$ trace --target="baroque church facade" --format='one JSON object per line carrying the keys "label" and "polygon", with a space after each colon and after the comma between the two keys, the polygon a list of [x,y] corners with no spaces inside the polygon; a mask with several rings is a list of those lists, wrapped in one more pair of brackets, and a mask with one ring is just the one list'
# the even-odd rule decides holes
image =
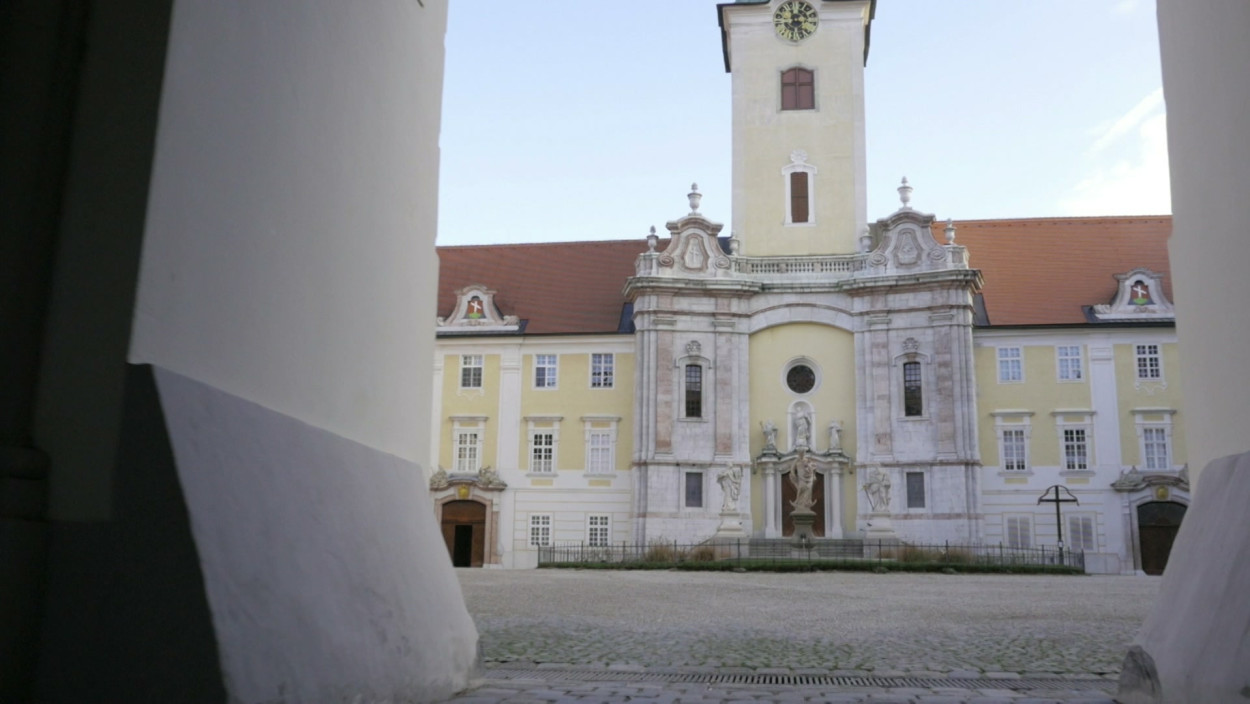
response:
{"label": "baroque church facade", "polygon": [[[1080,501],[1064,507],[1064,543],[1086,551],[1088,569],[1105,573],[1159,572],[1189,499],[1166,247],[1170,218],[1091,218],[940,222],[910,206],[912,187],[903,179],[898,210],[870,223],[867,217],[863,80],[874,3],[869,0],[773,0],[718,5],[725,60],[733,91],[733,219],[729,235],[700,213],[702,194],[692,185],[683,215],[641,240],[440,248],[440,286],[430,487],[454,564],[533,567],[539,546],[574,543],[596,546],[761,538],[885,539],[919,543],[1053,545],[1059,536],[1052,506],[1036,502],[1045,490],[1059,484]],[[796,526],[792,510],[799,492],[815,516]]]}

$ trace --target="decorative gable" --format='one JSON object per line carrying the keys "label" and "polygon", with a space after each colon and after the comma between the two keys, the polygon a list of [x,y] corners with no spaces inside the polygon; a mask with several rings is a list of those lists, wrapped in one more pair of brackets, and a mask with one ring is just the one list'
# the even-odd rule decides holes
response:
{"label": "decorative gable", "polygon": [[1093,306],[1092,317],[1099,322],[1120,321],[1172,321],[1175,316],[1173,306],[1163,292],[1162,275],[1146,268],[1139,267],[1123,274],[1115,274],[1118,285],[1117,292],[1111,304],[1101,304]]}
{"label": "decorative gable", "polygon": [[486,332],[519,332],[521,327],[518,317],[514,315],[502,316],[494,302],[495,291],[477,283],[456,291],[457,301],[453,312],[450,316],[437,318],[436,334],[478,334]]}
{"label": "decorative gable", "polygon": [[869,276],[909,274],[950,269],[968,269],[966,249],[954,243],[956,229],[948,222],[945,231],[946,245],[939,245],[933,237],[932,228],[935,216],[914,210],[909,204],[912,188],[904,178],[899,190],[902,207],[890,216],[879,221],[863,239],[863,247],[868,253],[867,264],[862,273]]}
{"label": "decorative gable", "polygon": [[636,266],[636,275],[682,278],[714,278],[730,276],[732,272],[731,261],[721,248],[718,235],[724,225],[706,220],[698,210],[702,195],[698,192],[697,184],[692,184],[692,190],[688,195],[691,210],[689,214],[678,220],[665,223],[671,235],[668,245],[662,252],[657,252],[658,237],[653,227],[648,239],[648,251],[639,256]]}

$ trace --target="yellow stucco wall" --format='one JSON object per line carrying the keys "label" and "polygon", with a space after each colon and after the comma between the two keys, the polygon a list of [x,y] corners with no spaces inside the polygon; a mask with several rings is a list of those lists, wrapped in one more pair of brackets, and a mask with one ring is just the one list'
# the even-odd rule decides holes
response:
{"label": "yellow stucco wall", "polygon": [[1171,409],[1178,412],[1171,414],[1143,414],[1142,419],[1148,422],[1163,423],[1169,416],[1172,424],[1172,438],[1171,455],[1173,465],[1184,464],[1187,460],[1178,347],[1175,343],[1160,344],[1163,376],[1161,380],[1137,380],[1135,344],[1119,344],[1114,346],[1117,388],[1119,400],[1119,413],[1122,462],[1142,468],[1143,461],[1140,441],[1137,435],[1137,423],[1139,415],[1134,413],[1134,409]]}
{"label": "yellow stucco wall", "polygon": [[[1060,462],[1057,430],[1056,419],[1050,412],[1056,409],[1089,410],[1092,404],[1089,377],[1088,349],[1082,346],[1083,379],[1079,381],[1059,381],[1055,344],[1022,345],[1023,382],[999,383],[997,348],[1020,345],[978,346],[974,351],[978,390],[979,428],[982,462],[988,466],[1001,466],[994,412],[1005,410],[1025,410],[1033,412],[1030,421],[1032,439],[1029,445],[1030,464],[1041,466],[1057,466]],[[1014,421],[1019,417],[1005,417],[1004,421]]]}
{"label": "yellow stucco wall", "polygon": [[[857,239],[866,217],[864,211],[863,22],[855,13],[862,8],[824,3],[821,22],[815,34],[796,45],[776,37],[768,7],[734,9],[731,15],[753,14],[761,22],[736,28],[732,37],[734,183],[733,230],[742,242],[742,254],[754,256],[845,253],[857,251]],[[786,226],[786,186],[782,173],[795,149],[807,152],[807,162],[817,169],[811,186],[814,223]],[[780,72],[796,66],[815,71],[815,110],[780,110]]]}
{"label": "yellow stucco wall", "polygon": [[[829,440],[828,425],[833,419],[842,422],[842,450],[854,459],[856,430],[854,337],[849,331],[808,323],[798,323],[765,329],[752,335],[749,344],[750,366],[750,427],[752,456],[757,456],[763,449],[762,423],[770,419],[778,428],[778,446],[783,452],[791,446],[789,434],[789,415],[792,402],[800,400],[808,402],[814,409],[813,445],[819,450],[827,449]],[[803,396],[787,389],[784,374],[789,364],[800,357],[806,358],[817,372],[818,384],[814,390]],[[854,530],[856,484],[853,475],[843,476],[843,530]],[[761,524],[765,515],[763,478],[755,475],[752,479],[752,513]]]}
{"label": "yellow stucco wall", "polygon": [[[601,416],[620,417],[616,436],[615,469],[621,471],[629,468],[631,459],[634,370],[634,355],[617,353],[614,359],[614,384],[612,388],[591,388],[591,352],[566,353],[554,351],[537,354],[558,353],[557,372],[557,387],[553,389],[534,388],[534,353],[522,354],[522,375],[520,407],[521,426],[517,461],[520,468],[529,467],[529,442],[527,417],[550,416],[561,417],[556,465],[556,470],[580,470],[586,467],[586,457],[584,416]],[[610,423],[598,422],[596,427],[607,427]]]}
{"label": "yellow stucco wall", "polygon": [[496,354],[483,354],[482,389],[460,389],[461,354],[444,354],[443,359],[443,374],[439,458],[439,465],[450,471],[454,465],[453,416],[485,416],[489,419],[483,424],[485,441],[482,446],[482,465],[496,467],[495,444],[491,439],[498,430],[499,402],[500,356]]}

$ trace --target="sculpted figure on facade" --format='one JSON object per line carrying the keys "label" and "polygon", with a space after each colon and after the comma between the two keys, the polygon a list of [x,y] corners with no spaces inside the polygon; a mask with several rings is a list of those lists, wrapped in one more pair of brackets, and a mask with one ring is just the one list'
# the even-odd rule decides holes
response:
{"label": "sculpted figure on facade", "polygon": [[869,469],[867,480],[863,488],[873,512],[884,512],[888,510],[889,504],[891,483],[887,474],[878,468]]}
{"label": "sculpted figure on facade", "polygon": [[481,487],[505,487],[506,485],[495,470],[488,466],[483,466],[478,473],[478,482]]}
{"label": "sculpted figure on facade", "polygon": [[737,512],[741,486],[742,470],[740,466],[732,466],[719,472],[717,476],[717,480],[721,487],[723,495],[722,513],[730,513]]}
{"label": "sculpted figure on facade", "polygon": [[777,428],[775,424],[770,420],[761,422],[761,426],[764,436],[764,450],[776,450]]}
{"label": "sculpted figure on facade", "polygon": [[829,424],[829,451],[841,451],[841,436],[842,426],[839,421],[835,420]]}
{"label": "sculpted figure on facade", "polygon": [[795,420],[795,435],[794,448],[805,448],[810,447],[811,433],[811,418],[804,412],[797,416]]}
{"label": "sculpted figure on facade", "polygon": [[796,491],[796,497],[792,503],[794,512],[803,513],[809,513],[815,502],[813,498],[813,490],[815,475],[815,465],[804,449],[800,449],[793,468],[790,474],[790,479]]}
{"label": "sculpted figure on facade", "polygon": [[449,486],[449,475],[443,467],[439,466],[436,472],[430,477],[429,484],[429,488],[432,490],[441,490]]}

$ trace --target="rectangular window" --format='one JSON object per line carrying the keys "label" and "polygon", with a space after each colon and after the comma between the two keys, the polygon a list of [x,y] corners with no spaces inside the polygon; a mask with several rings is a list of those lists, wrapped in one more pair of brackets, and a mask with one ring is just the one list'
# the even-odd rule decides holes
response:
{"label": "rectangular window", "polygon": [[1088,470],[1088,452],[1086,430],[1082,428],[1064,428],[1063,433],[1063,447],[1065,462],[1065,470]]}
{"label": "rectangular window", "polygon": [[554,471],[554,459],[555,439],[553,433],[539,433],[531,433],[530,458],[530,471],[538,473],[549,473]]}
{"label": "rectangular window", "polygon": [[1005,537],[1008,546],[1014,548],[1028,548],[1032,546],[1031,535],[1031,517],[1027,516],[1007,516],[1005,519]]}
{"label": "rectangular window", "polygon": [[925,497],[925,475],[921,472],[905,472],[906,486],[907,508],[925,508],[926,504]]}
{"label": "rectangular window", "polygon": [[809,223],[809,187],[808,172],[794,172],[790,175],[791,223]]}
{"label": "rectangular window", "polygon": [[1164,470],[1169,469],[1167,434],[1165,428],[1155,427],[1142,428],[1143,456],[1143,464],[1147,470]]}
{"label": "rectangular window", "polygon": [[477,473],[480,468],[480,437],[478,432],[472,431],[461,431],[456,434],[456,448],[455,471],[459,473]]}
{"label": "rectangular window", "polygon": [[542,547],[551,545],[552,531],[552,518],[550,514],[535,514],[530,516],[530,528],[529,545],[532,547]]}
{"label": "rectangular window", "polygon": [[587,440],[587,470],[592,473],[611,473],[614,469],[613,457],[614,453],[613,433],[608,430],[593,430],[588,433]]}
{"label": "rectangular window", "polygon": [[1069,548],[1090,551],[1096,550],[1096,543],[1093,517],[1073,515],[1068,517],[1068,531],[1065,542]]}
{"label": "rectangular window", "polygon": [[556,388],[557,370],[557,355],[549,354],[537,354],[535,357],[535,380],[534,384],[536,388]]}
{"label": "rectangular window", "polygon": [[1162,378],[1162,370],[1158,344],[1135,345],[1136,371],[1136,378],[1140,380],[1157,380]]}
{"label": "rectangular window", "polygon": [[809,70],[798,68],[793,68],[783,72],[781,80],[781,96],[782,110],[805,110],[814,108],[814,73]]}
{"label": "rectangular window", "polygon": [[697,364],[688,364],[685,368],[685,379],[684,418],[702,418],[703,397],[702,392],[702,366]]}
{"label": "rectangular window", "polygon": [[703,507],[703,473],[699,472],[685,472],[685,507],[690,508],[699,508]]}
{"label": "rectangular window", "polygon": [[483,355],[461,355],[460,384],[460,388],[481,388],[483,375]]}
{"label": "rectangular window", "polygon": [[1018,347],[1002,347],[997,349],[998,367],[998,381],[1002,383],[1019,382],[1023,381],[1022,358],[1022,349]]}
{"label": "rectangular window", "polygon": [[905,416],[923,416],[923,405],[921,371],[921,366],[919,362],[904,362],[903,367],[903,376],[904,406]]}
{"label": "rectangular window", "polygon": [[1007,471],[1022,471],[1027,469],[1025,429],[1002,429],[1002,468]]}
{"label": "rectangular window", "polygon": [[1060,346],[1056,347],[1057,354],[1058,378],[1062,381],[1078,381],[1083,379],[1082,359],[1080,346]]}
{"label": "rectangular window", "polygon": [[609,545],[610,537],[610,517],[607,515],[589,515],[587,518],[587,541],[589,546],[594,547],[605,547]]}
{"label": "rectangular window", "polygon": [[609,353],[605,354],[596,353],[592,355],[591,388],[612,388],[614,384],[614,355]]}

